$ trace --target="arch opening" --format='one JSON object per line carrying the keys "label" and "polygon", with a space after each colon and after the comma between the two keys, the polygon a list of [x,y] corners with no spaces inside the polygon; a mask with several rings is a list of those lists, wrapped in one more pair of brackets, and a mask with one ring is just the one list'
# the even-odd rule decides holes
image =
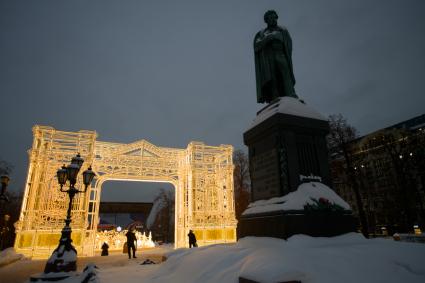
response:
{"label": "arch opening", "polygon": [[128,229],[134,229],[138,238],[138,246],[141,248],[150,248],[153,243],[174,243],[175,225],[175,188],[172,183],[164,182],[151,182],[140,180],[120,180],[108,179],[103,182],[100,189],[100,196],[99,209],[96,230],[96,251],[99,252],[103,242],[107,242],[111,250],[122,250],[125,240],[125,234]]}

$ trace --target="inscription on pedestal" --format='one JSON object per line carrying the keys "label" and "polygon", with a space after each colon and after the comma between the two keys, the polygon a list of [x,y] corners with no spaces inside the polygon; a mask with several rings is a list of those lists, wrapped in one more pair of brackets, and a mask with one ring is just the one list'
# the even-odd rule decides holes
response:
{"label": "inscription on pedestal", "polygon": [[276,148],[268,151],[258,154],[252,157],[251,162],[251,171],[252,187],[253,201],[275,197],[279,196],[280,189],[279,184],[279,161],[278,154]]}

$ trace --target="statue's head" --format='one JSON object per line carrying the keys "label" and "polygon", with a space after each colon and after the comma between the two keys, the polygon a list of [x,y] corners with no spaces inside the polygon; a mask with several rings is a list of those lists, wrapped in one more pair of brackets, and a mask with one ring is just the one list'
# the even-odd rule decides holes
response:
{"label": "statue's head", "polygon": [[272,10],[268,10],[264,15],[264,18],[265,24],[266,22],[269,27],[273,27],[277,26],[277,22],[278,16],[276,12],[277,11]]}

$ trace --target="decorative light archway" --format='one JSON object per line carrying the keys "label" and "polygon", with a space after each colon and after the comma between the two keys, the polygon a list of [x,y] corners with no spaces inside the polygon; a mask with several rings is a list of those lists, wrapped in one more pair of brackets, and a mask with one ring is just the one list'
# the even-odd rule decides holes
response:
{"label": "decorative light archway", "polygon": [[73,243],[77,249],[79,255],[90,256],[94,255],[96,230],[99,219],[99,208],[102,183],[108,180],[127,180],[171,183],[175,188],[175,247],[188,247],[187,233],[189,229],[195,230],[199,245],[204,245],[236,241],[236,224],[233,193],[233,164],[232,157],[233,149],[231,145],[209,146],[201,142],[192,142],[184,149],[158,147],[144,140],[127,144],[98,141],[96,131],[65,132],[46,126],[35,125],[33,129],[33,144],[29,152],[29,166],[20,218],[16,226],[15,248],[19,253],[36,258],[47,258],[57,245],[67,208],[66,195],[59,192],[59,188],[55,178],[56,170],[79,152],[85,161],[82,170],[91,165],[97,176],[87,193],[76,196],[72,209],[72,228]]}

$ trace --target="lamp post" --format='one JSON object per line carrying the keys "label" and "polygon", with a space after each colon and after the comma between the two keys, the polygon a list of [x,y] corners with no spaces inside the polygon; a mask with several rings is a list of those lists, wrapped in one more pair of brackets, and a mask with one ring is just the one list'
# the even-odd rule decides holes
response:
{"label": "lamp post", "polygon": [[[70,226],[71,220],[71,213],[73,200],[76,194],[86,192],[88,187],[91,183],[95,175],[90,166],[88,169],[83,172],[83,176],[84,190],[78,190],[75,186],[78,174],[84,161],[78,153],[76,156],[72,158],[71,164],[62,166],[57,172],[57,177],[60,187],[60,191],[68,194],[69,198],[69,202],[67,212],[67,216],[65,220],[65,225],[61,232],[61,236],[58,247],[53,252],[46,264],[43,275],[31,279],[38,279],[50,281],[54,281],[71,276],[69,275],[63,273],[76,271],[77,252],[75,248],[72,244],[71,233],[72,231]],[[69,182],[69,188],[67,189],[62,188]]]}

